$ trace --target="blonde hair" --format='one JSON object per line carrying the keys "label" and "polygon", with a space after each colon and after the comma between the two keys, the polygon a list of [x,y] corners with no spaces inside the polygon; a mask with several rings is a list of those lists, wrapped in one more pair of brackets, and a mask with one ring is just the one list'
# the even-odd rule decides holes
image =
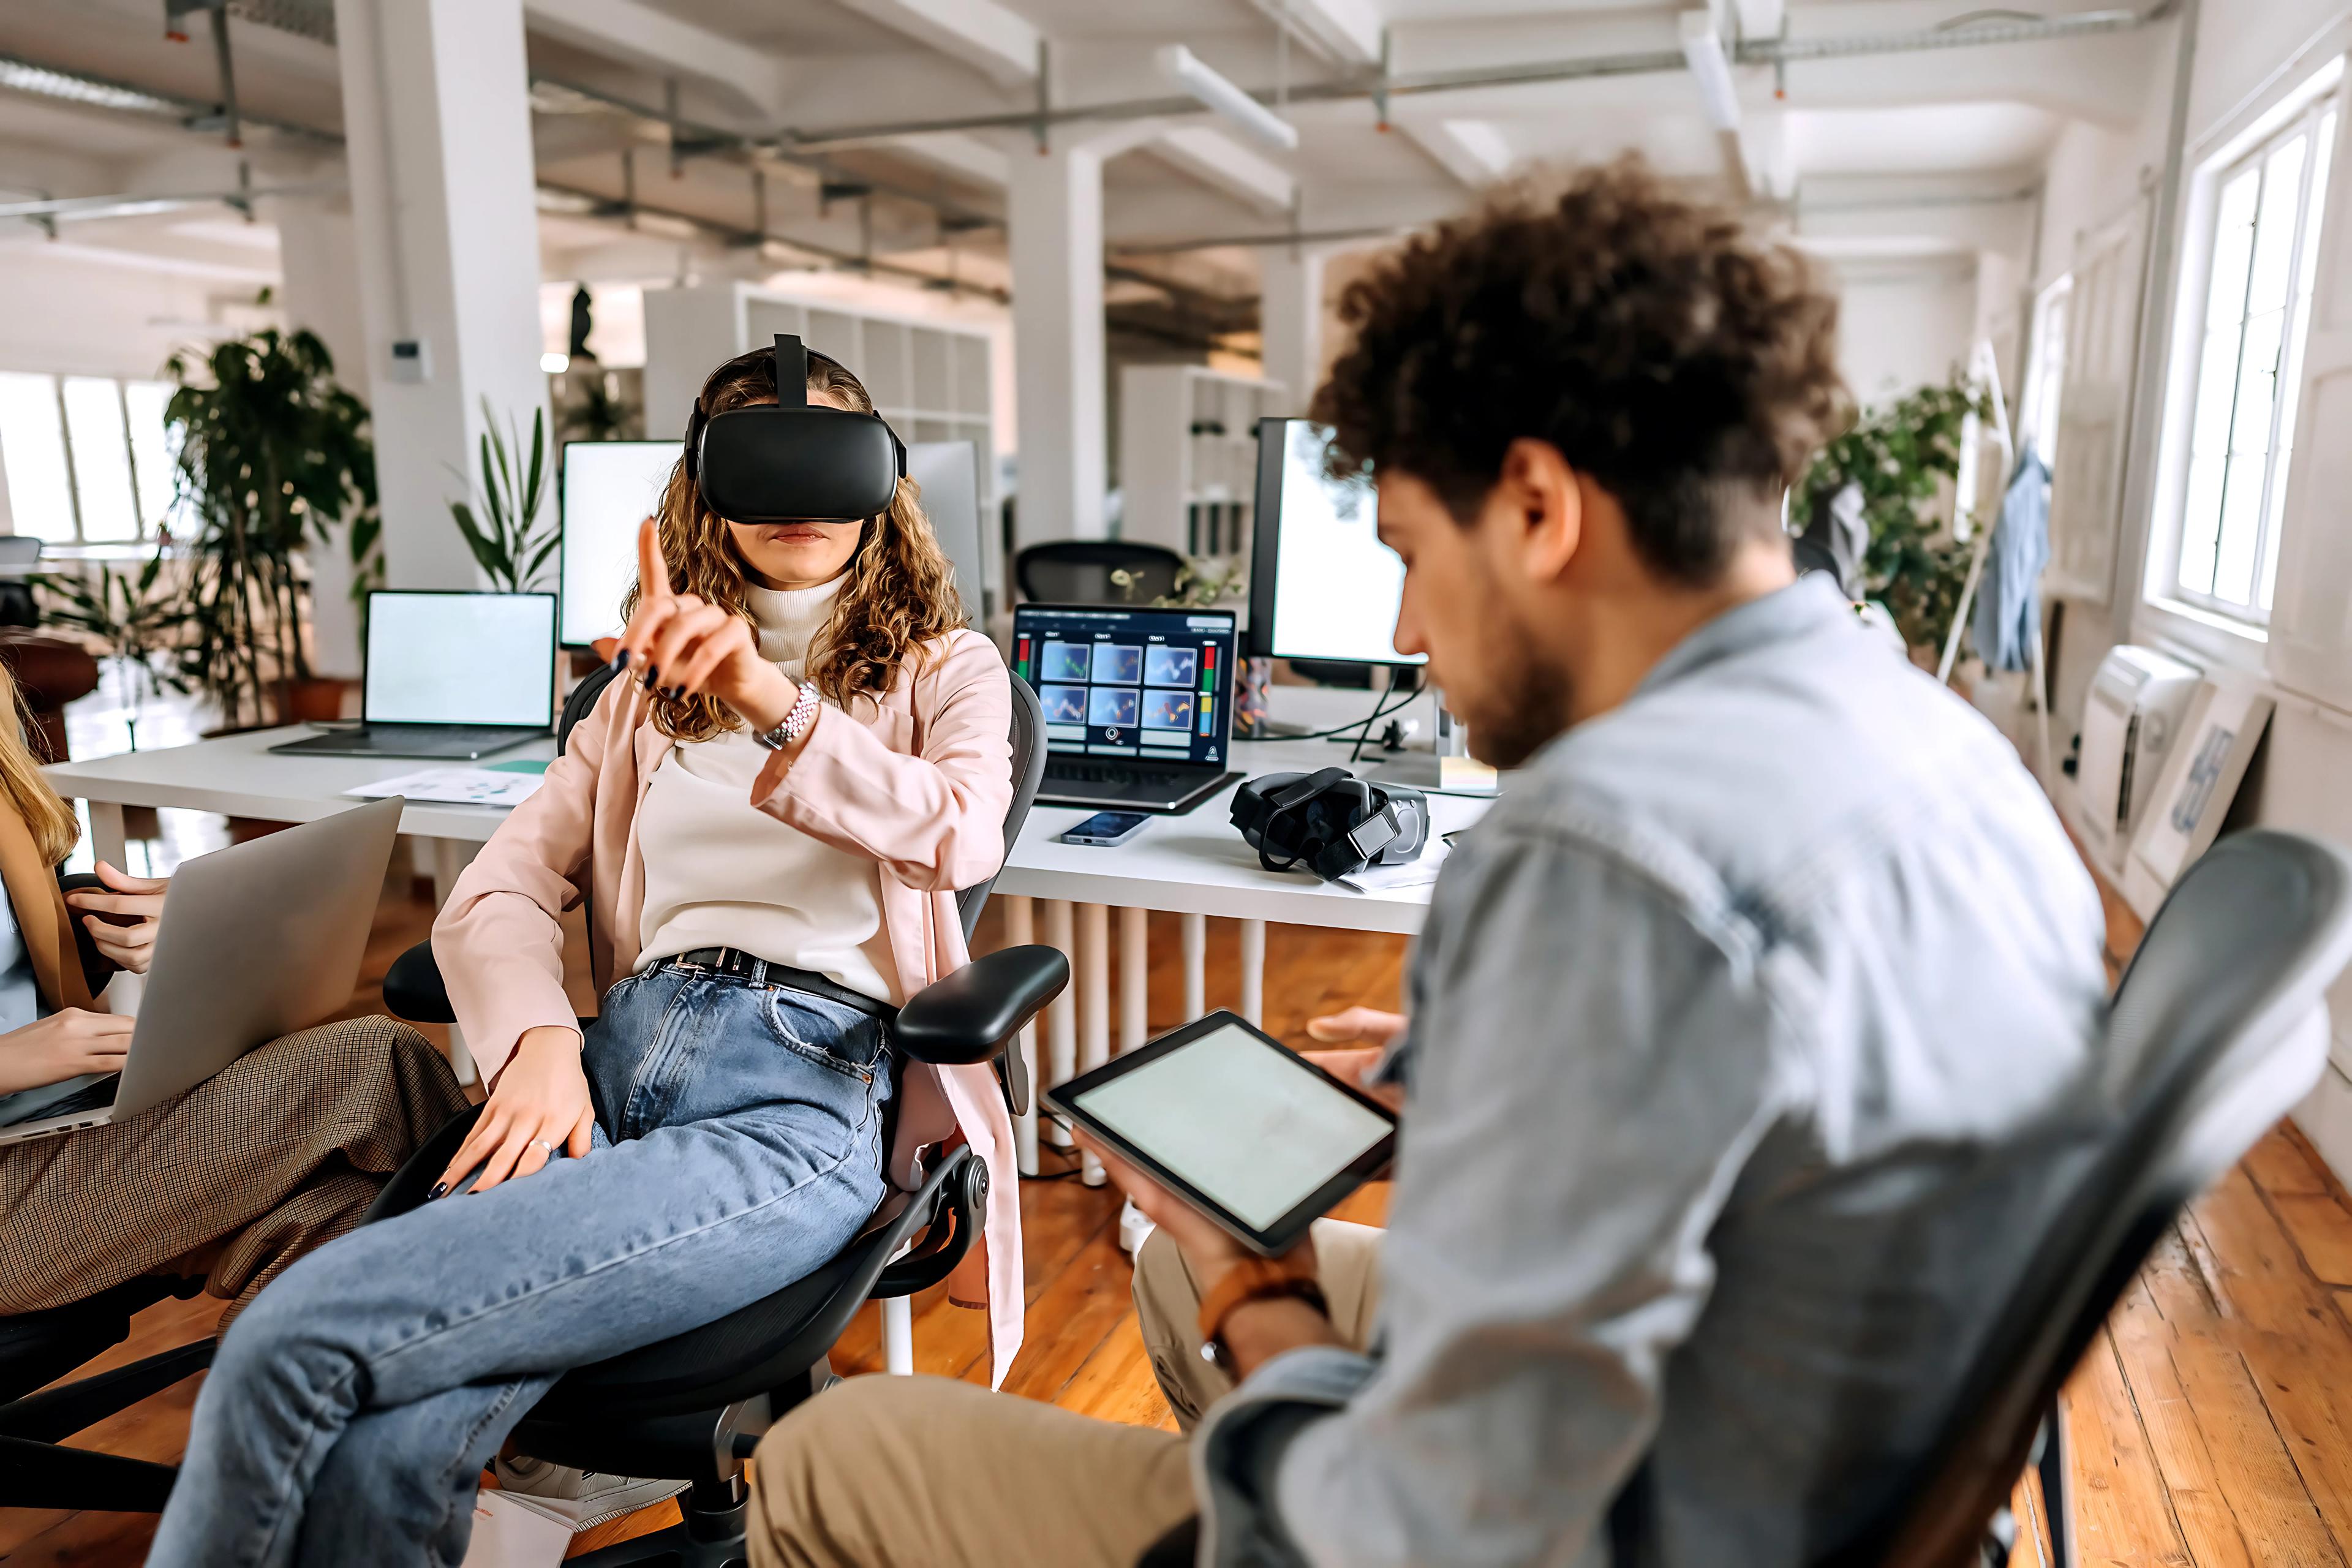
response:
{"label": "blonde hair", "polygon": [[[828,698],[845,707],[855,693],[886,690],[902,665],[920,656],[924,645],[966,624],[950,565],[919,504],[919,486],[902,477],[887,510],[862,524],[862,535],[827,625],[815,640],[806,677]],[[750,572],[721,519],[703,503],[694,469],[703,428],[714,414],[777,399],[773,353],[764,349],[740,355],[714,370],[696,400],[681,456],[667,485],[657,513],[657,529],[673,593],[691,593],[758,627],[749,604]],[[652,712],[657,730],[673,740],[700,741],[739,726],[738,717],[714,698],[704,694],[676,698],[656,695]],[[872,396],[852,373],[827,356],[809,353],[807,389],[834,395],[859,413],[873,413]],[[633,584],[622,605],[624,618],[634,613],[640,590]]]}
{"label": "blonde hair", "polygon": [[0,786],[27,826],[45,862],[53,866],[65,860],[79,840],[79,819],[47,780],[24,735],[30,718],[21,689],[5,663],[0,663],[0,695],[5,695],[8,722],[0,723]]}

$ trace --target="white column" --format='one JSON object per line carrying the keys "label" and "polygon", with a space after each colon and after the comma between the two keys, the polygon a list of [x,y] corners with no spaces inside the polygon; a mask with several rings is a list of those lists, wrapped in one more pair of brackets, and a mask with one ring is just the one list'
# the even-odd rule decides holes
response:
{"label": "white column", "polygon": [[1265,946],[1265,922],[1260,920],[1244,920],[1240,922],[1241,955],[1241,1016],[1252,1025],[1263,1027],[1263,995]]}
{"label": "white column", "polygon": [[[1077,905],[1079,1033],[1076,1069],[1081,1075],[1107,1063],[1109,1054],[1108,929],[1107,907],[1092,903]],[[1101,1165],[1091,1154],[1084,1157],[1082,1181],[1088,1186],[1102,1185],[1107,1176]]]}
{"label": "white column", "polygon": [[[538,308],[540,258],[521,0],[335,0],[340,66],[389,582],[395,587],[476,587],[478,574],[446,508],[472,473],[487,402],[502,428],[509,420],[528,437],[533,413],[547,405]],[[416,344],[417,357],[395,357],[395,344]]]}
{"label": "white column", "polygon": [[1261,351],[1265,378],[1286,388],[1286,410],[1303,415],[1320,379],[1324,305],[1324,257],[1307,247],[1293,249],[1276,247],[1261,249]]}
{"label": "white column", "polygon": [[[272,204],[270,213],[278,229],[282,282],[280,299],[290,324],[318,335],[331,355],[338,383],[373,407],[379,393],[370,374],[369,335],[362,307],[353,218],[345,197],[299,198]],[[356,679],[362,675],[358,607],[349,598],[351,577],[346,537],[340,531],[332,544],[309,544],[312,585],[313,668],[318,675]]]}
{"label": "white column", "polygon": [[1008,156],[1008,213],[1019,451],[1017,517],[1019,543],[1102,535],[1107,471],[1107,434],[1101,154],[1086,145],[1056,146],[1045,153],[1014,152]]}
{"label": "white column", "polygon": [[1181,917],[1181,948],[1184,984],[1183,1022],[1189,1022],[1202,1016],[1206,1013],[1205,997],[1206,916],[1187,913]]}
{"label": "white column", "polygon": [[[1038,1032],[1034,1019],[1020,1029],[1017,1042],[1029,1077],[1029,1109],[1013,1119],[1017,1166],[1023,1175],[1037,1175],[1038,1100],[1045,1086],[1045,1065],[1038,1056]],[[1033,900],[1028,897],[1007,895],[1003,899],[1007,947],[1033,944],[1035,941]]]}
{"label": "white column", "polygon": [[1140,907],[1122,907],[1119,914],[1119,1050],[1122,1054],[1144,1044],[1148,1032],[1149,979],[1148,952],[1148,911]]}
{"label": "white column", "polygon": [[[1037,1087],[1040,1092],[1074,1076],[1076,1070],[1076,1019],[1079,987],[1076,983],[1050,1005],[1046,1014],[1047,1059],[1040,1071]],[[1045,900],[1045,942],[1061,951],[1076,970],[1076,955],[1072,905],[1065,900]],[[1059,1121],[1050,1121],[1046,1130],[1048,1140],[1058,1148],[1071,1148],[1071,1135]]]}

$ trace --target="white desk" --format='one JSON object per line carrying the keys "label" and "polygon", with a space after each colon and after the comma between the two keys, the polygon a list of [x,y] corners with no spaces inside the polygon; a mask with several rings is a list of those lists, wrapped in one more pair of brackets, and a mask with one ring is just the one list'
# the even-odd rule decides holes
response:
{"label": "white desk", "polygon": [[[44,771],[61,795],[89,801],[94,849],[100,858],[124,865],[123,806],[172,807],[281,822],[307,822],[358,805],[344,790],[436,764],[424,758],[273,756],[268,746],[315,732],[307,725],[227,735],[184,746],[52,764]],[[400,831],[433,841],[437,853],[434,874],[441,893],[467,858],[465,847],[486,841],[506,816],[500,808],[411,802],[403,812]],[[500,752],[488,762],[552,758],[555,747],[551,737]]]}
{"label": "white desk", "polygon": [[[1318,883],[1302,872],[1266,872],[1230,823],[1230,789],[1182,816],[1155,818],[1138,837],[1112,849],[1060,844],[1055,837],[1090,813],[1087,809],[1042,805],[1032,811],[992,890],[1004,900],[1008,941],[1038,940],[1034,900],[1045,900],[1043,939],[1071,955],[1076,984],[1045,1014],[1046,1051],[1026,1043],[1042,1088],[1102,1063],[1111,1051],[1108,909],[1120,909],[1119,1050],[1146,1039],[1147,911],[1158,910],[1181,914],[1187,1017],[1205,1012],[1206,918],[1214,915],[1240,921],[1242,1012],[1255,1023],[1262,1020],[1265,928],[1267,921],[1405,934],[1420,931],[1433,890],[1428,883],[1360,893]],[[174,807],[278,821],[305,822],[351,806],[345,790],[432,763],[418,759],[274,756],[268,746],[309,731],[298,727],[221,737],[182,747],[55,764],[45,771],[61,795],[89,801],[96,853],[122,865],[124,806]],[[499,808],[414,803],[404,809],[400,830],[434,843],[436,890],[444,895],[470,854],[505,818]],[[1318,741],[1235,744],[1233,764],[1246,776],[1344,763],[1345,748]],[[1433,839],[1476,821],[1488,801],[1433,795]],[[497,762],[553,756],[551,738],[497,753]],[[1034,1113],[1019,1127],[1023,1168],[1034,1172]]]}

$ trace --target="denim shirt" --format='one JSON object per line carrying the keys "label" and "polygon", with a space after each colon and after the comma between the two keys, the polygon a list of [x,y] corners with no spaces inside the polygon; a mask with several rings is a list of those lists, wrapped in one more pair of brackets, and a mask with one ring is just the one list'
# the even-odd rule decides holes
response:
{"label": "denim shirt", "polygon": [[1859,1523],[1927,1441],[1987,1313],[2022,1261],[2022,1244],[2103,1121],[2093,1074],[2105,1010],[2101,906],[2050,805],[2007,742],[1970,709],[1864,631],[1828,580],[1817,576],[1717,616],[1675,647],[1622,707],[1575,728],[1541,751],[1444,868],[1410,974],[1411,1027],[1387,1064],[1409,1089],[1371,1354],[1306,1348],[1272,1360],[1213,1412],[1193,1448],[1205,1563],[1802,1563]]}

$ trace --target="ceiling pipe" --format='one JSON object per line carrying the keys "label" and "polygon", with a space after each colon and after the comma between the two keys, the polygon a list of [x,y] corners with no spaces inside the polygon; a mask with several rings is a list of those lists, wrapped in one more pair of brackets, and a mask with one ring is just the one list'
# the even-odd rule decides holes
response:
{"label": "ceiling pipe", "polygon": [[[1983,46],[2068,40],[2135,30],[2168,19],[2183,0],[2157,0],[2144,8],[2105,10],[2033,20],[1990,19],[1963,26],[1889,33],[1744,39],[1730,47],[1733,65],[1774,65]],[[1675,73],[1688,68],[1686,54],[1679,47],[1497,66],[1287,84],[1286,103],[1360,101],[1625,76]],[[1039,125],[1129,121],[1196,114],[1202,106],[1191,97],[1167,97],[919,121],[880,122],[805,132],[787,129],[775,144],[803,153],[914,134],[997,130],[1028,130]],[[1244,89],[1263,105],[1275,102],[1272,89]]]}
{"label": "ceiling pipe", "polygon": [[19,219],[43,223],[77,221],[143,216],[222,205],[247,212],[256,201],[271,198],[299,198],[331,195],[346,189],[346,181],[335,179],[270,187],[244,186],[229,191],[181,195],[108,195],[0,203],[0,220]]}

